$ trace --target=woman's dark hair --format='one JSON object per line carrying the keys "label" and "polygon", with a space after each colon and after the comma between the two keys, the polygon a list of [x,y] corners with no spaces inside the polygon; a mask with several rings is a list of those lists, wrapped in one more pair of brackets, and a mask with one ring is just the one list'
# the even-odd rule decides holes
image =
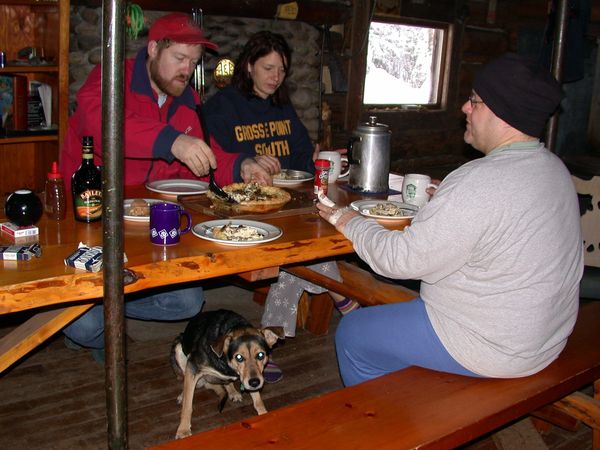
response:
{"label": "woman's dark hair", "polygon": [[267,55],[273,51],[277,52],[281,56],[284,66],[286,77],[281,85],[272,96],[274,104],[285,104],[290,102],[286,81],[290,73],[291,59],[291,50],[283,36],[269,31],[262,31],[252,35],[242,50],[235,64],[234,74],[232,78],[231,84],[238,89],[247,95],[253,94],[253,81],[250,76],[248,69],[248,64],[254,64],[258,59]]}

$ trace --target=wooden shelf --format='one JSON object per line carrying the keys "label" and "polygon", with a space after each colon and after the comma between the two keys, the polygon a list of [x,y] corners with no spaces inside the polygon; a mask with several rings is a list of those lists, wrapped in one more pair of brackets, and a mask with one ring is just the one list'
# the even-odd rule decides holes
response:
{"label": "wooden shelf", "polygon": [[19,5],[40,6],[58,6],[60,0],[2,0],[1,4],[14,5]]}
{"label": "wooden shelf", "polygon": [[[171,0],[137,0],[135,3],[145,10],[176,11],[191,12],[192,8],[200,7],[205,15],[218,15],[234,17],[240,17],[274,19],[277,17],[277,10],[279,5],[290,3],[286,0],[249,0],[239,1],[205,0],[201,2],[194,0],[182,0],[175,2]],[[344,4],[336,2],[330,2],[318,0],[304,0],[298,3],[298,13],[294,20],[315,24],[326,24],[330,25],[343,23],[351,16],[351,6],[350,2]],[[102,0],[71,0],[72,4],[93,7],[102,6]]]}
{"label": "wooden shelf", "polygon": [[[6,53],[6,62],[12,64],[0,69],[0,75],[7,76],[15,75],[26,76],[30,83],[34,81],[51,86],[52,94],[51,112],[53,121],[57,128],[51,132],[4,137],[0,137],[0,183],[0,195],[24,187],[39,192],[43,190],[45,179],[53,161],[59,160],[59,151],[66,132],[68,116],[69,78],[69,38],[70,0],[0,0],[0,49]],[[19,50],[28,47],[36,48],[40,57],[43,53],[48,64],[40,65],[31,65],[18,59]]]}
{"label": "wooden shelf", "polygon": [[18,144],[40,142],[49,142],[58,140],[58,134],[49,134],[47,135],[40,135],[24,136],[14,137],[0,138],[0,145],[9,144]]}
{"label": "wooden shelf", "polygon": [[59,67],[55,65],[34,66],[24,65],[12,65],[10,66],[5,66],[4,68],[0,68],[0,75],[4,74],[25,73],[59,73]]}

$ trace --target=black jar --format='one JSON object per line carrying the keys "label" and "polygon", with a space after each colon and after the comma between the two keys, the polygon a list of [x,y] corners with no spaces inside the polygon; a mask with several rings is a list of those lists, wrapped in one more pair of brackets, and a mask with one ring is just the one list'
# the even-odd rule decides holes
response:
{"label": "black jar", "polygon": [[40,218],[43,212],[43,206],[41,201],[35,193],[27,189],[20,189],[10,194],[7,199],[5,205],[5,214],[8,220],[19,227],[34,225]]}

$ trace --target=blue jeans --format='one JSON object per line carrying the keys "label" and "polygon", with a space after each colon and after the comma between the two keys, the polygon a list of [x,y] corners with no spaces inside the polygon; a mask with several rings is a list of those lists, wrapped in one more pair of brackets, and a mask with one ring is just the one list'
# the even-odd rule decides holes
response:
{"label": "blue jeans", "polygon": [[413,365],[440,371],[478,377],[478,375],[464,368],[450,356],[437,336],[427,315],[424,303],[420,297],[412,301],[362,308],[351,312],[342,318],[337,329],[335,339],[338,362],[341,376],[345,386],[351,386]]}
{"label": "blue jeans", "polygon": [[[187,287],[178,289],[168,288],[155,291],[152,295],[126,294],[125,299],[125,317],[136,319],[170,321],[183,320],[194,316],[200,311],[204,302],[202,287]],[[71,340],[84,347],[99,348],[104,348],[104,315],[102,306],[98,304],[68,326],[63,329],[63,333]]]}

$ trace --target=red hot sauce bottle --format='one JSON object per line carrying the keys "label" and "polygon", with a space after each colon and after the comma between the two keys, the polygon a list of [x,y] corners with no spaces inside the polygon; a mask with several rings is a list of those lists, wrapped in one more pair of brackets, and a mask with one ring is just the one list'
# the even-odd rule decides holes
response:
{"label": "red hot sauce bottle", "polygon": [[47,216],[51,219],[56,220],[63,220],[66,216],[66,207],[65,188],[62,175],[58,170],[58,166],[55,160],[52,165],[52,170],[48,173],[45,185],[44,197],[45,203],[44,205]]}
{"label": "red hot sauce bottle", "polygon": [[324,195],[327,195],[328,185],[329,170],[330,166],[330,160],[318,159],[315,162],[314,192],[317,196],[319,192],[322,191]]}

